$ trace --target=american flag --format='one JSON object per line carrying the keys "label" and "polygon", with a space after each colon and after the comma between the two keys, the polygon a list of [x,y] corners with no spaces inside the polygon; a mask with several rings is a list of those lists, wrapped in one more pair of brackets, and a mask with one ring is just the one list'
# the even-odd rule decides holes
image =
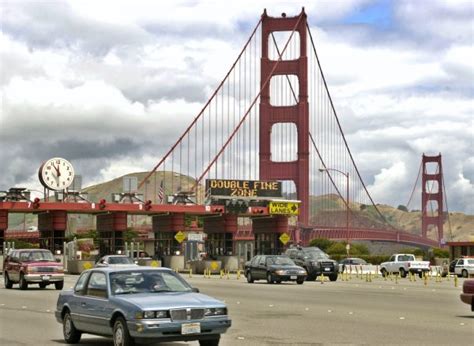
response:
{"label": "american flag", "polygon": [[165,197],[165,192],[163,184],[165,182],[162,180],[159,187],[158,192],[158,203],[163,205]]}

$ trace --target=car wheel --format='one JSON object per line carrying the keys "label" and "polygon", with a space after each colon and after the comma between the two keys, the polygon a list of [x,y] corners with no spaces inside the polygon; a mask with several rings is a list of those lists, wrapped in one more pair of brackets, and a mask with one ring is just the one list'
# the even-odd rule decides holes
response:
{"label": "car wheel", "polygon": [[247,282],[249,283],[253,283],[254,281],[254,280],[250,271],[248,271],[246,276],[247,278]]}
{"label": "car wheel", "polygon": [[39,283],[39,287],[42,289],[46,288],[47,284],[45,283]]}
{"label": "car wheel", "polygon": [[467,270],[463,270],[462,272],[462,276],[463,278],[467,278],[468,277],[468,273]]}
{"label": "car wheel", "polygon": [[127,325],[125,321],[122,317],[118,317],[115,322],[114,325],[113,332],[113,336],[114,346],[132,346],[134,345],[134,341],[132,337],[130,336]]}
{"label": "car wheel", "polygon": [[317,277],[317,275],[313,273],[314,274],[309,274],[308,270],[307,273],[308,271],[308,277],[307,275],[306,281],[315,281]]}
{"label": "car wheel", "polygon": [[28,283],[25,278],[23,273],[20,274],[20,278],[19,285],[21,290],[26,290],[28,287]]}
{"label": "car wheel", "polygon": [[298,285],[299,284],[300,285],[304,283],[304,279],[300,279],[296,281]]}
{"label": "car wheel", "polygon": [[219,345],[220,337],[217,337],[217,338],[205,340],[199,340],[199,342],[200,346],[217,346]]}
{"label": "car wheel", "polygon": [[382,269],[381,272],[382,277],[384,277],[384,278],[388,276],[388,274],[386,270],[387,269]]}
{"label": "car wheel", "polygon": [[423,272],[419,272],[418,274],[419,278],[423,278]]}
{"label": "car wheel", "polygon": [[330,282],[331,281],[336,281],[338,277],[338,274],[333,274],[329,275]]}
{"label": "car wheel", "polygon": [[76,329],[74,325],[69,311],[66,311],[66,312],[63,317],[63,332],[64,340],[69,344],[79,343],[81,336],[82,333]]}
{"label": "car wheel", "polygon": [[267,273],[267,283],[272,284],[274,281],[271,273],[269,273],[271,272]]}
{"label": "car wheel", "polygon": [[58,281],[60,282],[55,282],[55,289],[58,290],[62,290],[64,286],[64,281]]}
{"label": "car wheel", "polygon": [[400,277],[402,278],[406,278],[407,274],[407,273],[404,268],[400,268],[399,273],[400,271]]}
{"label": "car wheel", "polygon": [[5,288],[10,289],[12,288],[13,284],[13,283],[9,278],[8,274],[5,270],[4,275],[4,282]]}

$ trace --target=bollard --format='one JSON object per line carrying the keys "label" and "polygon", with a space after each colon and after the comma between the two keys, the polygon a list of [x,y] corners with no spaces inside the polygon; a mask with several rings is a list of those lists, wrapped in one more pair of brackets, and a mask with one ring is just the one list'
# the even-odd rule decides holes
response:
{"label": "bollard", "polygon": [[368,273],[366,273],[366,276],[365,281],[368,282]]}
{"label": "bollard", "polygon": [[220,278],[222,279],[224,275],[222,268],[220,271]]}
{"label": "bollard", "polygon": [[454,276],[454,287],[458,287],[458,277],[455,273]]}
{"label": "bollard", "polygon": [[428,281],[428,277],[427,272],[424,272],[424,276],[423,274],[424,278],[424,286],[427,286]]}
{"label": "bollard", "polygon": [[398,278],[399,274],[397,273],[395,276],[395,283],[398,284]]}
{"label": "bollard", "polygon": [[321,272],[320,279],[321,284],[325,283],[324,282],[324,276]]}
{"label": "bollard", "polygon": [[372,274],[373,273],[369,272],[369,282],[372,282]]}
{"label": "bollard", "polygon": [[229,274],[230,272],[231,271],[227,270],[227,280],[231,279],[230,278]]}
{"label": "bollard", "polygon": [[189,272],[189,278],[192,278],[192,269],[190,269]]}
{"label": "bollard", "polygon": [[240,271],[240,270],[237,270],[237,280],[240,280],[240,274],[241,276]]}

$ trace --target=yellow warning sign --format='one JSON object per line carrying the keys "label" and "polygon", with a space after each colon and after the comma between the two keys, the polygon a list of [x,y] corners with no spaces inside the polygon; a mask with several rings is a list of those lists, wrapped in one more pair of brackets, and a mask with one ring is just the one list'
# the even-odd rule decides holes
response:
{"label": "yellow warning sign", "polygon": [[93,266],[91,262],[85,262],[83,265],[83,269],[91,269]]}
{"label": "yellow warning sign", "polygon": [[176,233],[175,238],[179,243],[181,243],[186,239],[186,235],[182,232],[180,231]]}
{"label": "yellow warning sign", "polygon": [[210,265],[212,270],[217,270],[219,266],[219,265],[216,261],[212,261]]}
{"label": "yellow warning sign", "polygon": [[283,245],[287,245],[285,244],[290,240],[290,236],[286,233],[283,233],[279,238],[279,239]]}
{"label": "yellow warning sign", "polygon": [[158,262],[156,260],[152,260],[154,261],[151,261],[150,266],[154,267],[158,267]]}
{"label": "yellow warning sign", "polygon": [[288,215],[299,215],[299,202],[270,202],[269,205],[269,213],[271,214]]}

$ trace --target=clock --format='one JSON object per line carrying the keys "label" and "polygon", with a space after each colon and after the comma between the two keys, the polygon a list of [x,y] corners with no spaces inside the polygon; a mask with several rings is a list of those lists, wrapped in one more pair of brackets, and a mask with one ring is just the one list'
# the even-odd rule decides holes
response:
{"label": "clock", "polygon": [[63,190],[68,188],[72,184],[74,177],[74,168],[70,162],[62,158],[53,158],[46,161],[40,166],[38,174],[41,184],[46,188],[52,190]]}

